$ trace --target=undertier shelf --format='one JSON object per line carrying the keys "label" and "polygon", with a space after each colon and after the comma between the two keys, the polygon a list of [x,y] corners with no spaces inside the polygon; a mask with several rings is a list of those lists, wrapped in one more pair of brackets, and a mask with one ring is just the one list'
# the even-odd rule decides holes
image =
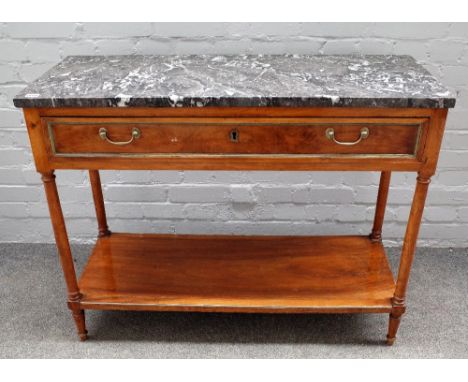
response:
{"label": "undertier shelf", "polygon": [[382,243],[372,243],[367,236],[320,236],[316,237],[266,236],[222,236],[166,235],[113,233],[109,236],[99,238],[81,277],[79,284],[82,295],[81,306],[85,309],[184,311],[253,312],[277,313],[350,312],[390,312],[395,285]]}

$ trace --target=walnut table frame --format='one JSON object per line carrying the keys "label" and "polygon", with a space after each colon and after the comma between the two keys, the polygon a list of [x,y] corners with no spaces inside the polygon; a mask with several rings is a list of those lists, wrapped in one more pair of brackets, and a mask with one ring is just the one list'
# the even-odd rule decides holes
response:
{"label": "walnut table frame", "polygon": [[[57,246],[68,291],[68,301],[81,341],[87,338],[85,309],[118,310],[325,313],[390,313],[387,344],[393,345],[401,318],[406,308],[405,297],[429,182],[435,171],[448,109],[412,108],[355,108],[214,107],[210,108],[25,108],[24,112],[37,170],[42,176]],[[192,170],[359,171],[381,171],[373,228],[369,236],[279,237],[160,235],[115,234],[108,229],[99,173],[100,169]],[[55,179],[54,171],[63,169],[87,169],[89,173],[98,224],[98,242],[79,282],[76,275]],[[392,170],[417,172],[416,186],[404,240],[397,280],[393,280],[381,243],[383,223]],[[155,147],[150,137],[158,132],[180,139],[173,148]],[[194,147],[194,138],[206,132],[213,137],[215,144]],[[279,154],[264,151],[278,143],[278,137],[289,145]],[[321,145],[304,152],[311,134]],[[218,126],[222,133],[218,139],[209,126]],[[132,136],[136,125],[141,136]],[[259,134],[262,138],[262,146],[255,142]],[[270,129],[268,135],[262,130],[265,126]]]}

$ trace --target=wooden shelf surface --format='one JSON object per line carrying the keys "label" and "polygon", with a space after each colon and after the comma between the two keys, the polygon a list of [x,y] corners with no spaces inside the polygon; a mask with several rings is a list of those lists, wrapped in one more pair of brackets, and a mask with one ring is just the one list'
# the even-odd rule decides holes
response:
{"label": "wooden shelf surface", "polygon": [[134,234],[114,233],[110,236],[98,239],[97,243],[79,282],[80,290],[83,295],[80,306],[84,309],[195,311],[251,312],[290,312],[294,313],[323,312],[390,312],[395,283],[383,247],[380,243],[372,243],[366,236],[321,236],[317,237],[263,236],[209,236]]}

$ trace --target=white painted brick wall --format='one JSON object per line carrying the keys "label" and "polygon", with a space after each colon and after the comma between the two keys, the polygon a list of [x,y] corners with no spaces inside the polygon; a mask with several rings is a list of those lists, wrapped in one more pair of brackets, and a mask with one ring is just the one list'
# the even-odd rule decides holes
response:
{"label": "white painted brick wall", "polygon": [[[468,246],[468,75],[468,24],[446,23],[267,23],[116,23],[104,24],[82,23],[0,23],[0,241],[51,242],[53,238],[46,203],[39,176],[35,171],[21,112],[13,107],[12,97],[31,81],[67,55],[81,54],[284,53],[323,54],[355,53],[374,54],[411,54],[442,81],[458,92],[457,109],[450,111],[437,175],[433,177],[420,237],[421,245]],[[101,175],[111,230],[139,232],[298,234],[368,233],[371,229],[379,173],[248,172],[178,171],[103,171]],[[57,171],[57,177],[70,235],[74,242],[87,242],[96,236],[96,226],[87,173],[82,171]],[[389,245],[401,243],[413,191],[415,175],[410,173],[394,173],[384,234]]]}

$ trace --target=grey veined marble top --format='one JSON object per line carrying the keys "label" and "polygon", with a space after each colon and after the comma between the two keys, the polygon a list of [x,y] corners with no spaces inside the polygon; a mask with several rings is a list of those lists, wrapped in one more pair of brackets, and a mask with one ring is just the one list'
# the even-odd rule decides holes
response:
{"label": "grey veined marble top", "polygon": [[147,106],[156,107],[261,106],[280,106],[297,107],[320,106],[446,108],[455,106],[455,96],[410,56],[347,56],[265,55],[209,56],[205,55],[183,56],[70,56],[32,83],[13,100],[16,107],[130,107]]}

